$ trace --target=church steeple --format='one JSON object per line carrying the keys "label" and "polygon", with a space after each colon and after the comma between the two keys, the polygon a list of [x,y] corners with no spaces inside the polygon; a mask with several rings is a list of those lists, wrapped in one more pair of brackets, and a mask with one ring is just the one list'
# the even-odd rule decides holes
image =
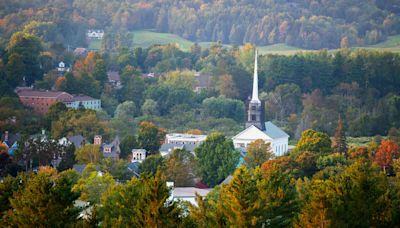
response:
{"label": "church steeple", "polygon": [[251,100],[249,104],[246,126],[246,128],[247,128],[253,125],[261,130],[265,130],[265,125],[263,121],[263,115],[262,104],[258,97],[258,68],[257,57],[258,59],[257,53],[257,49],[255,52],[254,77],[253,78],[253,85],[252,96]]}
{"label": "church steeple", "polygon": [[258,97],[258,64],[257,60],[258,56],[257,49],[255,52],[254,75],[253,78],[253,85],[252,96],[251,103],[261,103]]}

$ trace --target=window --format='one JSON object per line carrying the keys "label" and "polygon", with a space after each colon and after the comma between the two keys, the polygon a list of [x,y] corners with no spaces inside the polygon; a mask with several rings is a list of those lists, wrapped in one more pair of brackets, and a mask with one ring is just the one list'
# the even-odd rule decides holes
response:
{"label": "window", "polygon": [[251,119],[252,121],[256,121],[256,115],[251,115]]}
{"label": "window", "polygon": [[251,108],[254,112],[256,110],[256,106],[252,105],[254,106],[251,106]]}

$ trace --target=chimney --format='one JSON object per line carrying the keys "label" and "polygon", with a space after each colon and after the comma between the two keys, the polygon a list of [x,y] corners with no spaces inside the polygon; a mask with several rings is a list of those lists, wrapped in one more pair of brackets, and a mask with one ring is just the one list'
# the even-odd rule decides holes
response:
{"label": "chimney", "polygon": [[9,138],[9,132],[7,131],[5,131],[4,136],[4,142],[8,142]]}
{"label": "chimney", "polygon": [[94,138],[94,145],[101,145],[102,143],[102,136],[100,135],[96,135]]}

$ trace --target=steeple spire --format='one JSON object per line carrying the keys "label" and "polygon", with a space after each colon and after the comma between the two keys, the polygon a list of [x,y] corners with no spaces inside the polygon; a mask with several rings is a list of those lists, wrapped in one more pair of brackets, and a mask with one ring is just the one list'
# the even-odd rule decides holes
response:
{"label": "steeple spire", "polygon": [[263,109],[262,104],[258,97],[258,65],[257,60],[258,56],[256,50],[255,55],[254,74],[253,83],[253,87],[252,96],[251,100],[249,104],[249,108],[247,114],[246,128],[251,127],[249,126],[254,126],[261,130],[265,130],[265,124],[263,120]]}
{"label": "steeple spire", "polygon": [[258,97],[258,65],[257,61],[258,55],[257,50],[255,50],[255,57],[254,70],[253,83],[252,98],[250,102],[253,103],[261,103]]}

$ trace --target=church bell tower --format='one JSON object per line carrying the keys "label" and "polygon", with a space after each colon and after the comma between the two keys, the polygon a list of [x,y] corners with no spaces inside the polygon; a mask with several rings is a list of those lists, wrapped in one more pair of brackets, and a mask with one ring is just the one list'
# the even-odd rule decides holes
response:
{"label": "church bell tower", "polygon": [[265,130],[265,125],[263,119],[263,111],[262,104],[258,97],[258,65],[257,61],[258,55],[256,49],[255,56],[254,71],[253,82],[252,97],[249,103],[249,105],[247,115],[246,128],[247,128],[253,125],[261,130]]}

